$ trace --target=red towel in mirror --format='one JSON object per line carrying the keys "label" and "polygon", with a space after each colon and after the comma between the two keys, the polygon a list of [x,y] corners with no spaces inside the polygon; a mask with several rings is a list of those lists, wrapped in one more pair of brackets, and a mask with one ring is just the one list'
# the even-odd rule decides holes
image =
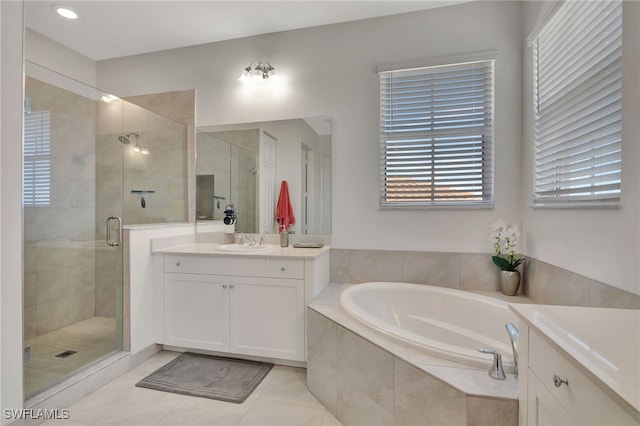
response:
{"label": "red towel in mirror", "polygon": [[289,195],[288,184],[284,179],[281,183],[281,187],[278,201],[277,205],[275,218],[279,225],[279,232],[289,231],[290,227],[295,223],[295,218]]}

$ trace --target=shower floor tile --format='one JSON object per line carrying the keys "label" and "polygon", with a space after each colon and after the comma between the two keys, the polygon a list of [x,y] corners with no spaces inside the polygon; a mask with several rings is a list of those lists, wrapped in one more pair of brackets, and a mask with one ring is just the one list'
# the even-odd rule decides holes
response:
{"label": "shower floor tile", "polygon": [[[27,399],[59,382],[77,369],[101,358],[117,349],[116,322],[114,318],[98,317],[92,317],[56,331],[27,340],[26,344],[31,346],[31,353],[30,360],[25,362],[25,395]],[[77,352],[63,359],[55,356],[68,350]]]}

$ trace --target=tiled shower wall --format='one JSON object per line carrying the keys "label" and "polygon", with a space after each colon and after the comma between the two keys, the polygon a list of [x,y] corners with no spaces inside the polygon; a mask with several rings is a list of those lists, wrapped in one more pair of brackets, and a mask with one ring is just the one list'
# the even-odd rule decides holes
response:
{"label": "tiled shower wall", "polygon": [[24,206],[24,286],[25,338],[29,339],[93,316],[95,312],[95,185],[95,102],[89,99],[26,76],[25,81],[25,95],[31,99],[31,111],[50,111],[51,122],[50,139],[51,143],[50,204],[46,206]]}
{"label": "tiled shower wall", "polygon": [[[331,281],[342,283],[359,283],[373,281],[396,281],[434,285],[465,290],[499,290],[499,269],[492,263],[490,254],[449,253],[400,251],[331,249]],[[522,273],[523,279],[519,293],[524,294],[537,303],[546,304],[640,309],[640,296],[618,289],[535,259],[527,259]]]}
{"label": "tiled shower wall", "polygon": [[[116,315],[121,292],[122,262],[106,244],[106,218],[110,216],[122,216],[124,225],[136,224],[183,222],[187,221],[188,205],[187,189],[188,173],[187,126],[126,101],[117,100],[110,103],[99,103],[97,113],[96,154],[97,159],[96,182],[97,203],[96,212],[96,239],[101,243],[96,253],[96,315],[112,317]],[[155,191],[145,197],[145,208],[141,202],[141,196],[130,191]],[[150,155],[143,155],[133,150],[136,144],[149,149]],[[129,134],[130,145],[124,145],[119,142],[118,137]],[[138,138],[131,136],[132,132],[138,134]]]}
{"label": "tiled shower wall", "polygon": [[187,210],[187,221],[191,223],[195,222],[195,215],[196,155],[195,108],[195,88],[190,90],[176,91],[142,95],[126,97],[125,100],[164,117],[167,117],[186,126],[187,133],[186,148],[187,184],[186,204]]}

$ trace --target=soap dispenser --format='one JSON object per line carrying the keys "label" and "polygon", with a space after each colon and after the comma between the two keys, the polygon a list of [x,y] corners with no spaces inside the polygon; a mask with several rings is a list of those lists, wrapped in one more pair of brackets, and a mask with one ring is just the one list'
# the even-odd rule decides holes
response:
{"label": "soap dispenser", "polygon": [[283,230],[280,234],[280,246],[283,247],[288,247],[289,245],[289,234],[287,230]]}

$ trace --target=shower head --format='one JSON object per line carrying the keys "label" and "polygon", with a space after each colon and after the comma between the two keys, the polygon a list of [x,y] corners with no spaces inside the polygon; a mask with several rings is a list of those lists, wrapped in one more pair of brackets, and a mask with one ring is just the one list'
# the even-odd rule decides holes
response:
{"label": "shower head", "polygon": [[137,141],[139,137],[139,134],[135,132],[134,132],[123,135],[118,136],[118,140],[124,145],[126,145],[130,144],[130,138],[134,136]]}

